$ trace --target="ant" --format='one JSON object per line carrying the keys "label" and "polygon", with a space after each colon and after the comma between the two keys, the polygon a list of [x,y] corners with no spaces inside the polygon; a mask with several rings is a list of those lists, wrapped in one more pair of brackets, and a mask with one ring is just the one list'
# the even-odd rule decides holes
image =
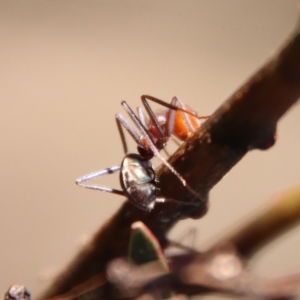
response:
{"label": "ant", "polygon": [[[191,205],[191,203],[186,203],[173,199],[158,198],[157,194],[159,190],[158,183],[153,166],[150,160],[155,156],[166,166],[195,197],[199,198],[199,196],[193,189],[188,186],[186,182],[181,176],[159,153],[160,150],[164,149],[169,138],[173,135],[182,140],[186,140],[190,134],[196,130],[201,124],[201,119],[206,119],[209,117],[199,117],[193,110],[183,103],[176,97],[173,98],[170,104],[151,96],[144,95],[140,97],[150,119],[147,122],[141,107],[137,107],[137,116],[129,106],[126,101],[122,101],[121,104],[133,122],[139,130],[140,134],[127,122],[121,114],[116,114],[115,118],[125,153],[125,157],[120,165],[115,166],[108,168],[83,176],[76,180],[76,184],[82,187],[116,194],[128,197],[132,204],[145,211],[151,211],[156,202],[172,201],[187,205]],[[120,183],[123,190],[102,187],[94,185],[87,185],[82,183],[92,179],[110,174],[120,171]],[[138,154],[134,153],[128,153],[128,150],[123,129],[124,127],[137,144]],[[146,99],[157,103],[168,108],[168,110],[158,113],[154,113]]]}

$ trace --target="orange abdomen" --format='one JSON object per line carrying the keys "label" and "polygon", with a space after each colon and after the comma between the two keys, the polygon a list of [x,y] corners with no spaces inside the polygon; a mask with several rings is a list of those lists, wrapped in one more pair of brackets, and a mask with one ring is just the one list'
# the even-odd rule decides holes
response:
{"label": "orange abdomen", "polygon": [[[185,114],[185,118],[183,112],[178,110],[176,113],[175,118],[175,122],[174,126],[173,133],[177,138],[183,141],[187,140],[187,139],[191,133],[193,133],[196,129],[200,127],[201,123],[200,119],[195,116],[189,115],[190,114]],[[188,106],[184,104],[183,109],[196,115],[196,113]],[[187,123],[186,119],[188,119],[190,124],[190,127]]]}

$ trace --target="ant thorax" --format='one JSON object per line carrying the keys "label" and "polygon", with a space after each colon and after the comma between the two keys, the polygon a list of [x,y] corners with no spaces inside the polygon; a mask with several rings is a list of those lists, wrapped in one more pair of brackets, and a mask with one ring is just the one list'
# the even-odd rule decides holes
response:
{"label": "ant thorax", "polygon": [[167,127],[166,129],[168,116],[168,111],[162,111],[155,113],[155,114],[157,121],[161,128],[164,137],[161,136],[161,134],[151,119],[148,120],[147,125],[148,133],[151,137],[158,150],[160,150],[164,148],[169,137],[167,133]]}
{"label": "ant thorax", "polygon": [[[147,139],[145,137],[141,136],[139,140],[139,143],[137,147],[138,153],[143,157],[149,159],[153,158],[154,154],[151,148],[148,143]],[[153,143],[158,151],[159,151],[165,148],[166,145],[169,138],[170,137],[166,136],[155,139],[154,140],[152,136],[150,138],[152,139]]]}

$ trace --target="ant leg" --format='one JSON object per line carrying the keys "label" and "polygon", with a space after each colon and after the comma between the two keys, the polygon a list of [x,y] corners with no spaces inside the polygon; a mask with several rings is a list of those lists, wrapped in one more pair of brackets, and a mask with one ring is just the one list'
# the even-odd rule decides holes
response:
{"label": "ant leg", "polygon": [[[140,121],[145,128],[147,128],[147,125],[145,120],[145,116],[141,108],[139,106],[137,109],[138,119],[139,117]],[[162,150],[166,155],[168,158],[170,155],[170,154],[165,147]],[[144,106],[148,105],[151,112],[153,113],[153,112],[148,103],[146,99],[145,98],[146,104],[144,102]],[[162,134],[162,129],[159,123],[158,124],[159,128],[160,126],[161,131],[159,131],[160,133],[161,135]],[[166,137],[164,133],[161,137],[161,138],[165,138]],[[168,139],[170,136],[170,134],[168,134],[167,137]],[[154,117],[157,121],[157,118],[154,114]],[[151,119],[153,120],[152,117]],[[143,99],[142,100],[143,102]]]}
{"label": "ant leg", "polygon": [[[198,116],[196,112],[194,111],[189,111],[183,108],[184,107],[179,107],[171,103],[168,103],[158,98],[152,96],[146,95],[142,95],[141,97],[142,101],[146,101],[147,103],[147,99],[156,103],[163,106],[173,110],[185,112],[185,113],[194,117],[198,119],[207,119],[211,116]],[[176,98],[178,99],[177,96]]]}
{"label": "ant leg", "polygon": [[[146,128],[145,127],[142,122],[132,110],[126,102],[127,101],[122,101],[121,104],[126,111],[129,116],[137,127],[142,135],[142,137],[146,139],[146,140],[148,144],[148,140],[150,140],[152,145],[154,145],[154,143],[151,137],[148,133]],[[136,133],[136,132],[128,123],[123,117],[123,116],[119,114],[115,116],[119,118],[120,118],[121,123],[133,138],[137,144],[137,145],[141,145],[141,136]],[[158,151],[155,147],[155,151],[157,152]]]}
{"label": "ant leg", "polygon": [[145,96],[141,96],[141,99],[144,106],[148,114],[156,129],[159,133],[160,137],[163,138],[165,137],[165,135],[161,126],[158,121],[157,117],[150,106],[148,102],[146,97]]}
{"label": "ant leg", "polygon": [[171,198],[169,198],[157,197],[155,200],[156,203],[162,203],[169,202],[176,203],[181,205],[190,206],[194,206],[198,207],[200,205],[197,203],[187,202],[183,202],[183,201]]}
{"label": "ant leg", "polygon": [[[143,126],[146,128],[147,126],[145,119],[145,116],[141,108],[139,107],[138,106],[137,111],[138,117]],[[168,158],[170,155],[170,154],[168,150],[164,147],[162,150]]]}
{"label": "ant leg", "polygon": [[186,109],[182,108],[170,103],[168,103],[158,98],[152,96],[146,95],[142,95],[141,98],[143,103],[146,102],[148,102],[147,99],[156,103],[163,106],[173,110],[185,112],[186,114],[190,115],[199,119],[206,119],[210,117],[211,116],[198,116],[196,112],[192,111],[187,111]]}
{"label": "ant leg", "polygon": [[167,133],[170,137],[173,132],[175,123],[176,114],[177,110],[169,108],[168,113],[166,127],[167,129]]}
{"label": "ant leg", "polygon": [[139,118],[141,123],[142,123],[145,128],[147,127],[146,120],[145,116],[141,108],[142,107],[137,107],[137,112],[138,118]]}
{"label": "ant leg", "polygon": [[[139,117],[140,121],[145,128],[147,127],[146,120],[145,121],[145,116],[141,108],[139,106],[137,109],[138,119]],[[168,156],[169,158],[170,154],[165,147],[161,150],[166,154],[167,158]]]}
{"label": "ant leg", "polygon": [[80,186],[81,187],[95,190],[99,190],[99,191],[112,193],[124,196],[125,195],[123,191],[115,189],[102,187],[100,186],[94,185],[90,185],[84,184],[82,183],[90,180],[93,179],[107,175],[112,174],[116,172],[120,171],[121,166],[114,166],[109,168],[108,168],[95,172],[85,175],[76,180],[76,184]]}
{"label": "ant leg", "polygon": [[[153,101],[154,102],[158,104],[168,108],[170,109],[177,110],[181,110],[185,111],[186,110],[182,109],[181,108],[166,102],[158,98],[151,96],[147,95],[143,95],[142,94],[141,99],[143,103],[148,102],[147,100]],[[192,115],[194,115],[194,114],[190,112],[186,112]],[[149,106],[149,103],[148,104]]]}
{"label": "ant leg", "polygon": [[122,127],[123,126],[132,137],[137,144],[140,144],[140,137],[136,131],[133,128],[124,118],[121,114],[116,114],[116,116],[115,116],[119,132],[120,132],[121,139],[122,141],[125,154],[127,154],[128,150],[127,149],[127,145]]}
{"label": "ant leg", "polygon": [[[169,108],[168,113],[165,136],[169,138],[171,135],[173,131],[175,120],[175,115],[177,110],[178,112],[178,107],[172,104],[170,104],[159,99],[151,96],[146,95],[142,95],[141,98],[142,102],[144,105],[156,128],[161,128],[161,127],[158,122],[156,117],[147,100],[147,99],[161,105],[166,107]],[[162,131],[163,130],[159,131],[162,137],[163,137],[163,135]]]}
{"label": "ant leg", "polygon": [[116,121],[119,134],[122,142],[123,148],[125,155],[129,154],[128,153],[128,149],[126,140],[123,129],[122,128],[121,123],[117,116],[116,117]]}

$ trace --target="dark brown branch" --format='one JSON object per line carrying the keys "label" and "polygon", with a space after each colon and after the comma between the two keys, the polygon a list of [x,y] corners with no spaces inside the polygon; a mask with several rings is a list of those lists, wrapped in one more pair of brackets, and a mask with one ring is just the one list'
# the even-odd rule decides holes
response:
{"label": "dark brown branch", "polygon": [[200,195],[198,199],[179,183],[176,177],[165,167],[161,167],[158,171],[161,187],[161,193],[164,197],[178,199],[182,201],[194,203],[198,206],[179,206],[172,203],[158,204],[151,213],[145,213],[135,208],[129,203],[125,203],[119,210],[95,235],[92,242],[83,249],[65,270],[42,295],[40,299],[50,298],[66,292],[77,285],[103,271],[107,263],[115,257],[126,255],[131,224],[138,220],[143,221],[163,243],[168,231],[178,220],[189,217],[198,218],[206,213],[208,194],[212,187],[219,182],[226,173],[250,150],[256,148],[263,149],[267,148],[273,144],[277,121],[297,100],[300,95],[300,37],[299,26],[286,45],[264,66],[212,115],[210,119],[171,157],[170,161],[175,168],[187,181],[192,188]]}

